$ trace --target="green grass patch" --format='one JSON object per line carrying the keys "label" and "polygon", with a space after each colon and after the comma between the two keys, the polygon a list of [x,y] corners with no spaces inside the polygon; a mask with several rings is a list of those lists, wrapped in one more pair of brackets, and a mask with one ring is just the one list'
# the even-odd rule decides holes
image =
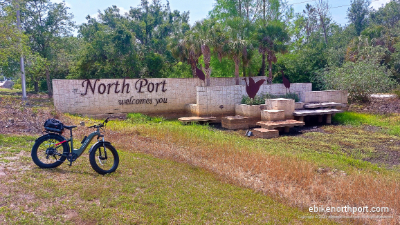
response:
{"label": "green grass patch", "polygon": [[345,112],[337,114],[333,117],[333,120],[342,124],[349,125],[357,126],[366,125],[375,126],[384,128],[384,131],[388,134],[393,135],[400,136],[400,115],[396,114],[381,115],[369,114],[365,114],[353,112]]}
{"label": "green grass patch", "polygon": [[[380,152],[381,148],[384,147],[390,150],[400,151],[400,147],[394,143],[400,142],[400,137],[390,136],[393,132],[370,132],[357,125],[363,123],[353,122],[356,127],[340,126],[324,126],[325,133],[312,132],[297,136],[283,136],[273,139],[264,139],[248,138],[237,132],[228,132],[212,128],[211,126],[195,124],[189,125],[182,125],[178,120],[168,120],[156,119],[139,114],[128,114],[128,121],[113,121],[108,124],[109,128],[116,130],[133,129],[138,134],[142,136],[170,141],[182,146],[198,146],[201,148],[217,148],[220,146],[230,146],[230,151],[243,151],[284,156],[285,157],[301,159],[312,163],[320,167],[325,167],[334,168],[345,171],[347,173],[357,173],[361,170],[368,173],[393,174],[394,171],[394,176],[400,176],[395,167],[391,170],[387,170],[385,162],[379,163],[371,163],[367,159],[380,158],[384,152]],[[373,116],[355,115],[354,118],[362,118],[357,121],[366,121],[366,118],[373,118]],[[79,121],[80,117],[72,117]],[[158,123],[151,121],[155,119]]]}
{"label": "green grass patch", "polygon": [[[0,193],[0,218],[7,224],[41,224],[68,223],[75,224],[90,223],[113,224],[189,224],[202,223],[225,224],[293,224],[297,223],[312,224],[334,224],[330,220],[302,218],[313,215],[291,207],[286,206],[269,197],[246,188],[239,187],[222,182],[209,172],[192,166],[156,158],[145,154],[129,152],[122,149],[119,152],[121,161],[118,169],[115,173],[104,176],[98,174],[90,168],[86,153],[70,167],[65,163],[55,169],[39,169],[32,161],[20,160],[15,160],[9,166],[16,168],[29,166],[28,170],[7,171],[7,177],[2,177],[2,184],[8,188]],[[4,145],[15,148],[21,147],[24,155],[29,155],[29,150],[25,147],[31,144],[35,137],[25,136],[17,137],[18,142],[14,136],[2,135],[1,139]]]}

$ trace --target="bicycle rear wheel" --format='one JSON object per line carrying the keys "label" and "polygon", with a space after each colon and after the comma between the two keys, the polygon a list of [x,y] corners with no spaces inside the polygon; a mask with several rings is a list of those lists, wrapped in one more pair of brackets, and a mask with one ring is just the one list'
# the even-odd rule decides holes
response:
{"label": "bicycle rear wheel", "polygon": [[31,151],[31,156],[34,163],[38,166],[42,168],[54,168],[60,165],[64,162],[66,158],[63,154],[63,152],[65,156],[69,151],[69,145],[65,142],[61,144],[60,143],[66,140],[62,136],[55,134],[49,134],[41,137],[37,139]]}
{"label": "bicycle rear wheel", "polygon": [[93,169],[100,174],[105,174],[114,172],[117,168],[119,164],[119,158],[118,153],[116,150],[110,143],[106,142],[100,142],[95,145],[89,155],[89,157],[90,163]]}

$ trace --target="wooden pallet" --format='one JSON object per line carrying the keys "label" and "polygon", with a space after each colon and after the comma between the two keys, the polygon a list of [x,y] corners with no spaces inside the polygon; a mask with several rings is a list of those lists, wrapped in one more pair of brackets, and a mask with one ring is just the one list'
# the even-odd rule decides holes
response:
{"label": "wooden pallet", "polygon": [[182,117],[177,119],[179,120],[179,121],[184,124],[192,123],[205,122],[214,122],[216,121],[216,117]]}

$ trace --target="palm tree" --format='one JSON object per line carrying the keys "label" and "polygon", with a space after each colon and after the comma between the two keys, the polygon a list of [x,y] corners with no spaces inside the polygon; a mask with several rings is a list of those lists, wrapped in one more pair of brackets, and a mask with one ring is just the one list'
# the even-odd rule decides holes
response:
{"label": "palm tree", "polygon": [[173,57],[177,59],[181,62],[185,62],[189,64],[191,66],[193,77],[196,77],[196,71],[198,60],[202,53],[201,52],[201,45],[198,43],[196,35],[192,32],[190,31],[186,33],[184,37],[176,37],[172,38],[170,42],[169,47],[171,50]]}
{"label": "palm tree", "polygon": [[260,28],[257,37],[259,44],[259,51],[262,55],[262,66],[260,71],[262,76],[266,75],[265,74],[265,60],[269,61],[268,62],[269,68],[269,75],[267,80],[268,84],[272,84],[272,63],[276,63],[277,59],[275,53],[280,52],[285,54],[287,47],[285,44],[289,39],[289,35],[285,29],[285,25],[279,21],[272,21],[266,26]]}
{"label": "palm tree", "polygon": [[249,30],[250,29],[250,25],[249,21],[236,17],[226,21],[227,27],[226,25],[225,31],[229,39],[224,46],[224,50],[229,57],[234,61],[235,65],[235,82],[238,86],[240,82],[239,76],[239,72],[240,64],[243,57],[246,61],[244,62],[245,66],[248,64],[250,58],[248,54],[247,49],[250,43],[246,38]]}
{"label": "palm tree", "polygon": [[197,39],[199,42],[201,46],[201,51],[203,56],[203,60],[205,65],[204,69],[206,77],[206,86],[210,86],[210,80],[211,70],[210,66],[211,58],[211,53],[210,46],[212,46],[213,42],[212,28],[215,24],[216,23],[212,20],[203,20],[199,22],[198,22],[194,25],[193,30],[197,35]]}

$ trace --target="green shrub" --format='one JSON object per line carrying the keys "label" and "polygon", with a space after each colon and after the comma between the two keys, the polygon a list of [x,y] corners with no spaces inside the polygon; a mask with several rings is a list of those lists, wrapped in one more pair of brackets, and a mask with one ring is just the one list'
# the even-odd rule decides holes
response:
{"label": "green shrub", "polygon": [[347,62],[341,67],[332,67],[319,74],[319,80],[320,78],[324,89],[347,90],[349,94],[349,99],[352,101],[368,101],[371,94],[390,91],[394,87],[395,81],[391,77],[392,73],[383,66],[371,59],[366,59],[368,60],[359,61],[355,63],[351,62]]}
{"label": "green shrub", "polygon": [[289,99],[293,99],[296,101],[294,102],[299,102],[299,96],[295,93],[288,93],[284,95],[278,95],[266,94],[256,95],[254,99],[251,99],[247,96],[243,96],[242,99],[241,104],[256,105],[266,104],[265,103],[265,99],[285,98]]}

